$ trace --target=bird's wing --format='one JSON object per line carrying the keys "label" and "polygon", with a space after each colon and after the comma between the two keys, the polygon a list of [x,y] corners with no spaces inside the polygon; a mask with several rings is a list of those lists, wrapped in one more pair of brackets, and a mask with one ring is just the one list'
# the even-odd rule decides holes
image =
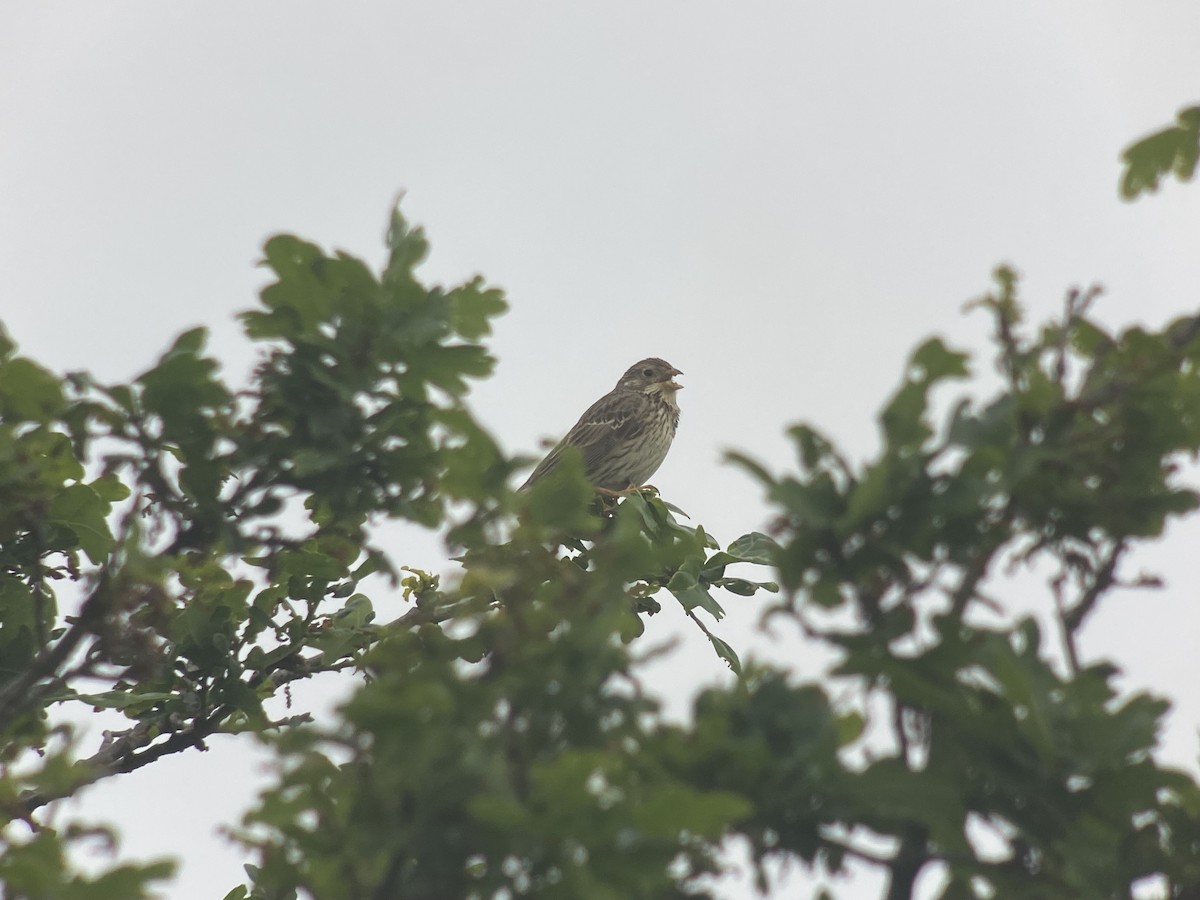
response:
{"label": "bird's wing", "polygon": [[600,399],[590,407],[562,440],[547,455],[535,469],[522,487],[526,487],[555,469],[560,462],[563,451],[568,447],[575,447],[581,452],[585,472],[591,472],[616,444],[634,437],[645,428],[646,417],[638,414],[647,399],[636,391],[614,391]]}

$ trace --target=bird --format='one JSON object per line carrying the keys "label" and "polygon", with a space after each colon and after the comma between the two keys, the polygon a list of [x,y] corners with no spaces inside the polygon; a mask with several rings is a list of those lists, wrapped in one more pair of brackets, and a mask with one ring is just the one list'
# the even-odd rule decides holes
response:
{"label": "bird", "polygon": [[622,375],[613,390],[592,404],[563,438],[536,467],[519,490],[523,491],[556,469],[568,447],[578,448],[582,458],[585,475],[598,492],[614,495],[643,486],[664,460],[675,436],[680,414],[676,393],[683,387],[673,378],[684,373],[661,358],[649,357],[634,364]]}

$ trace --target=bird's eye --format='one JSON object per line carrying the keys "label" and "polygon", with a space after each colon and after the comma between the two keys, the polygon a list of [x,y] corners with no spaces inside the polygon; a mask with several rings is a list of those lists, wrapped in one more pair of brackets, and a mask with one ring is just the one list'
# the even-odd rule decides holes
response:
{"label": "bird's eye", "polygon": [[648,378],[654,376],[654,370],[651,368],[645,368],[642,372],[643,376]]}

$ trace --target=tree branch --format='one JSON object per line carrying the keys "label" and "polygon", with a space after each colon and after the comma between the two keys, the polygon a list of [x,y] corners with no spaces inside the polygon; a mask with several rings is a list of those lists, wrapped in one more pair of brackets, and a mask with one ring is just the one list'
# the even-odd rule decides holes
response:
{"label": "tree branch", "polygon": [[848,842],[823,834],[819,837],[822,843],[831,849],[869,864],[885,868],[893,865],[894,859],[889,857],[856,847]]}
{"label": "tree branch", "polygon": [[1113,544],[1078,603],[1068,608],[1062,598],[1061,586],[1054,587],[1058,617],[1062,629],[1064,646],[1069,667],[1072,673],[1079,673],[1081,666],[1080,656],[1077,643],[1077,633],[1093,610],[1101,596],[1116,584],[1116,569],[1128,545],[1126,539],[1120,539]]}
{"label": "tree branch", "polygon": [[202,747],[204,739],[217,731],[233,709],[223,708],[227,711],[218,710],[208,719],[197,722],[189,729],[175,733],[164,742],[150,746],[142,753],[132,752],[138,747],[147,745],[154,737],[147,732],[155,723],[144,723],[149,727],[144,730],[137,726],[78,765],[86,772],[70,784],[58,790],[44,793],[28,792],[21,796],[21,805],[26,816],[48,803],[71,796],[81,788],[114,775],[126,774],[168,755],[197,746]]}
{"label": "tree branch", "polygon": [[1122,538],[1115,542],[1078,603],[1063,613],[1063,625],[1073,636],[1093,610],[1100,597],[1115,584],[1115,572],[1121,558],[1128,547],[1127,539]]}
{"label": "tree branch", "polygon": [[[220,732],[236,709],[224,704],[185,729],[175,732],[161,743],[151,744],[160,734],[161,722],[146,720],[123,732],[107,733],[99,751],[79,764],[85,774],[60,790],[46,793],[29,792],[21,796],[22,813],[26,816],[49,803],[70,796],[78,789],[115,775],[130,773],[165,756],[203,745],[205,739]],[[269,684],[273,693],[286,684],[326,672],[338,671],[358,665],[355,660],[332,666],[313,667],[307,660],[295,658],[291,665],[283,664],[253,684]],[[416,608],[380,628],[380,638],[383,632],[448,620],[462,607],[461,601],[438,608]],[[272,723],[266,727],[282,727],[304,720],[302,715]],[[83,623],[83,615],[72,631]],[[62,646],[65,635],[55,649]],[[62,657],[69,656],[69,649]]]}

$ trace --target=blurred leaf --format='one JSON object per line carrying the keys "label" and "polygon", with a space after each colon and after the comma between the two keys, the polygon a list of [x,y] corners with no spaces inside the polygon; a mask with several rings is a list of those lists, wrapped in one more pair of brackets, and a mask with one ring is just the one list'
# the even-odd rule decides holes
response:
{"label": "blurred leaf", "polygon": [[919,346],[911,357],[911,365],[918,370],[918,379],[930,383],[946,378],[964,378],[969,375],[968,354],[948,349],[941,339],[936,337],[929,339]]}
{"label": "blurred leaf", "polygon": [[131,493],[129,488],[114,474],[108,474],[94,480],[89,485],[106,503],[118,502],[127,499]]}
{"label": "blurred leaf", "polygon": [[468,340],[477,340],[491,333],[491,320],[507,311],[508,306],[500,290],[486,288],[482,279],[477,277],[466,284],[455,289],[448,294],[447,301],[451,309],[451,318],[455,331]]}
{"label": "blurred leaf", "polygon": [[1200,155],[1200,107],[1188,107],[1179,112],[1176,124],[1136,141],[1122,152],[1124,167],[1120,190],[1123,200],[1133,200],[1142,194],[1156,191],[1163,176],[1172,175],[1182,182],[1193,178]]}
{"label": "blurred leaf", "polygon": [[66,405],[59,378],[24,356],[0,362],[0,418],[11,422],[24,421],[49,422],[58,416]]}
{"label": "blurred leaf", "polygon": [[106,520],[110,506],[90,485],[76,484],[64,488],[55,498],[51,504],[48,517],[49,521],[68,527],[77,537],[79,544],[93,564],[102,564],[115,542]]}

